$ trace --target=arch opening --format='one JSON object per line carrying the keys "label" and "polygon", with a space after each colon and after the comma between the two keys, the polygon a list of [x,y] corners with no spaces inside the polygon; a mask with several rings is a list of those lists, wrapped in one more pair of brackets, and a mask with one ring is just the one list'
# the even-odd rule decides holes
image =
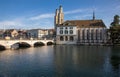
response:
{"label": "arch opening", "polygon": [[10,47],[14,49],[21,48],[29,48],[30,46],[28,43],[24,42],[19,42],[14,44]]}
{"label": "arch opening", "polygon": [[19,43],[14,43],[16,44],[11,45],[11,49],[18,49],[19,47]]}
{"label": "arch opening", "polygon": [[55,43],[51,42],[47,42],[47,45],[53,45]]}
{"label": "arch opening", "polygon": [[27,48],[31,46],[27,43],[23,42],[22,42],[20,43],[19,44],[19,48]]}
{"label": "arch opening", "polygon": [[4,47],[6,46],[0,45],[0,46],[0,51],[7,49]]}
{"label": "arch opening", "polygon": [[34,47],[44,46],[45,44],[42,42],[36,42],[35,44],[34,42]]}

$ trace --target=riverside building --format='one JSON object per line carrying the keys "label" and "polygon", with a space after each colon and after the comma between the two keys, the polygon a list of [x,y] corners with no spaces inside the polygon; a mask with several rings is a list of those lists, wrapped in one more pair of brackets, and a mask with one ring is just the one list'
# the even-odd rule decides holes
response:
{"label": "riverside building", "polygon": [[95,15],[93,12],[93,18],[90,20],[68,20],[64,21],[64,14],[62,6],[60,6],[59,9],[56,9],[54,21],[56,34],[56,44],[76,44],[91,45],[98,45],[105,44],[107,39],[107,29],[104,23],[100,18],[100,20],[96,19],[95,20]]}

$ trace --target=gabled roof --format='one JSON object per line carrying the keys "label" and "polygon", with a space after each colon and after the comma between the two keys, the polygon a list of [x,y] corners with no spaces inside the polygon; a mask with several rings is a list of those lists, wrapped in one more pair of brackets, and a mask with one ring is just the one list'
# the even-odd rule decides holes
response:
{"label": "gabled roof", "polygon": [[60,26],[64,25],[63,26],[71,25],[81,27],[106,27],[103,21],[101,20],[68,20],[66,21],[62,24]]}
{"label": "gabled roof", "polygon": [[9,29],[4,32],[5,33],[10,33],[14,31],[16,29]]}

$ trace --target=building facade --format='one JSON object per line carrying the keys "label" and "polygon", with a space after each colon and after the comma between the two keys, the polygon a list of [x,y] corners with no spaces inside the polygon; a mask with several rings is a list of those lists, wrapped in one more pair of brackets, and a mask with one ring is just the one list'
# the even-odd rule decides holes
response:
{"label": "building facade", "polygon": [[76,35],[77,35],[76,29],[77,30],[76,26],[71,25],[67,26],[61,25],[63,26],[57,26],[57,33],[56,31],[57,34],[56,39],[56,43],[59,44],[76,44],[77,39]]}
{"label": "building facade", "polygon": [[28,38],[32,38],[30,37],[37,39],[53,39],[54,37],[54,29],[32,29],[27,31]]}
{"label": "building facade", "polygon": [[5,29],[4,35],[3,33],[4,37],[8,36],[12,39],[14,39],[18,37],[18,31],[14,29],[7,29],[6,31]]}
{"label": "building facade", "polygon": [[95,16],[93,12],[93,18],[90,20],[70,20],[64,21],[64,15],[62,6],[60,6],[58,11],[58,9],[57,8],[55,15],[55,22],[54,20],[55,24],[56,38],[56,44],[81,44],[92,45],[101,44],[105,44],[107,39],[107,31],[106,33],[107,29],[103,21],[101,20],[97,20],[96,21]]}
{"label": "building facade", "polygon": [[30,29],[32,30],[28,30],[27,33],[28,37],[31,38],[40,39],[44,39],[48,34],[48,30],[40,29]]}

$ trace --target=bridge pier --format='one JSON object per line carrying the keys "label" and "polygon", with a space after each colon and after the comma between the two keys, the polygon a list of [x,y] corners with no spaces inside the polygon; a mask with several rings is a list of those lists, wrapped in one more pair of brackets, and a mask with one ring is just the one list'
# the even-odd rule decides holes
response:
{"label": "bridge pier", "polygon": [[5,40],[4,44],[6,45],[4,45],[6,49],[11,49],[11,46],[9,40]]}
{"label": "bridge pier", "polygon": [[29,45],[32,47],[34,47],[34,44]]}
{"label": "bridge pier", "polygon": [[47,46],[47,43],[45,41],[44,46]]}
{"label": "bridge pier", "polygon": [[4,47],[7,49],[11,49],[11,45],[8,45]]}

